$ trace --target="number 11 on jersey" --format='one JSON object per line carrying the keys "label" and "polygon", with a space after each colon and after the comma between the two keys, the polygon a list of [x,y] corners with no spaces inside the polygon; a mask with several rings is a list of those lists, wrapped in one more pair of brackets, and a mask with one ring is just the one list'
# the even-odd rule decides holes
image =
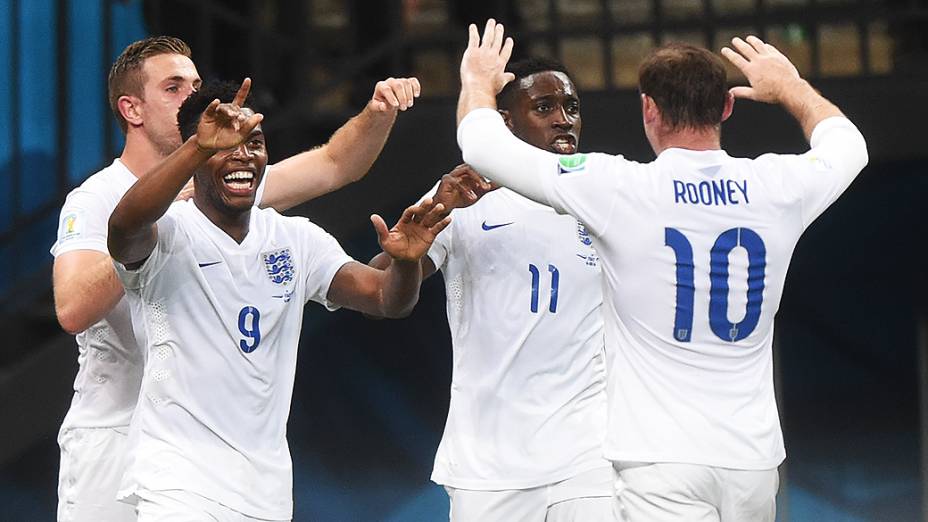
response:
{"label": "number 11 on jersey", "polygon": [[[538,294],[540,279],[540,272],[537,266],[533,264],[529,264],[529,270],[532,276],[531,298],[530,309],[532,313],[538,313],[538,304],[539,298]],[[549,264],[548,269],[551,275],[551,287],[549,305],[549,312],[556,313],[557,307],[559,280],[559,272],[556,266]]]}

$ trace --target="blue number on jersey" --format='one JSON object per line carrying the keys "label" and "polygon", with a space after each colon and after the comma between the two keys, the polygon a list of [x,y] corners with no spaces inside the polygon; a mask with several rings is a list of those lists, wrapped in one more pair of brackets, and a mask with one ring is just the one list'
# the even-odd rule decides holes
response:
{"label": "blue number on jersey", "polygon": [[693,322],[693,311],[695,290],[694,279],[694,264],[691,244],[683,234],[674,228],[665,228],[665,245],[672,248],[676,257],[676,309],[674,323],[674,337],[677,341],[690,342]]}
{"label": "blue number on jersey", "polygon": [[[559,282],[559,271],[554,265],[548,264],[548,270],[551,274],[551,286],[549,306],[549,311],[556,314],[557,305]],[[529,263],[529,270],[532,276],[530,310],[534,313],[538,313],[538,291],[540,280],[540,272],[537,266]]]}
{"label": "blue number on jersey", "polygon": [[[260,345],[261,336],[259,324],[260,314],[259,310],[250,306],[244,306],[240,312],[238,320],[238,324],[240,332],[249,339],[253,341],[253,344],[244,339],[240,340],[239,346],[244,353],[251,353]],[[247,326],[249,315],[251,319],[251,328]]]}
{"label": "blue number on jersey", "polygon": [[[747,228],[733,228],[722,233],[716,240],[710,252],[710,289],[709,320],[711,329],[716,336],[725,341],[734,342],[744,339],[753,332],[759,321],[763,299],[764,281],[766,265],[766,249],[763,241],[757,233]],[[674,323],[674,339],[683,342],[689,342],[693,323],[694,283],[694,268],[692,246],[688,239],[678,230],[665,227],[665,245],[673,249],[676,259],[676,309]],[[731,323],[728,318],[728,298],[729,254],[737,246],[743,247],[748,253],[748,282],[746,315],[739,323]]]}

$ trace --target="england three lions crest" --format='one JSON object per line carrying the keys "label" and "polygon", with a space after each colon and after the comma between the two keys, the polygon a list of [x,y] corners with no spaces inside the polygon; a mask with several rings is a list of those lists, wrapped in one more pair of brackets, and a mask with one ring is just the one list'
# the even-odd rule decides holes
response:
{"label": "england three lions crest", "polygon": [[263,260],[265,265],[266,272],[270,280],[277,285],[286,285],[293,281],[295,270],[289,247],[262,253]]}

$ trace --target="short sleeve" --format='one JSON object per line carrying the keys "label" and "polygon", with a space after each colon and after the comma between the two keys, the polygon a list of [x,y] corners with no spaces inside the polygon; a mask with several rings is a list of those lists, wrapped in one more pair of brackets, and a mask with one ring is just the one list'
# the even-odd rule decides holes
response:
{"label": "short sleeve", "polygon": [[60,212],[56,241],[49,250],[53,256],[57,257],[67,252],[78,250],[92,250],[108,254],[107,243],[108,221],[112,208],[109,207],[101,196],[82,188],[77,188],[69,194]]}
{"label": "short sleeve", "polygon": [[332,281],[340,268],[354,259],[346,253],[335,238],[318,226],[305,219],[301,224],[301,231],[303,235],[303,243],[308,254],[305,265],[305,285],[306,291],[303,302],[314,301],[323,305],[330,310],[335,310],[339,307],[328,302],[326,298]]}
{"label": "short sleeve", "polygon": [[132,270],[128,269],[122,264],[114,260],[114,264],[117,274],[127,291],[136,291],[148,285],[151,280],[158,274],[173,254],[181,249],[180,243],[186,235],[180,229],[180,218],[170,211],[156,222],[158,231],[156,245],[147,259],[136,269]]}
{"label": "short sleeve", "polygon": [[796,195],[800,200],[803,226],[807,227],[836,200],[848,187],[867,163],[868,157],[865,140],[859,131],[848,119],[841,117],[826,118],[816,126],[810,140],[811,148],[806,154],[790,156],[769,155],[768,159],[776,164],[776,168],[781,171],[784,178],[786,192]]}
{"label": "short sleeve", "polygon": [[[451,222],[434,240],[427,254],[437,270],[441,268],[450,254],[451,246],[452,231],[455,221],[454,216],[456,210],[452,210],[451,214],[452,218]],[[434,197],[441,182],[440,179],[432,188],[419,199],[420,202],[427,198]]]}
{"label": "short sleeve", "polygon": [[256,190],[255,195],[254,203],[255,207],[260,207],[261,202],[262,202],[269,173],[270,173],[274,165],[267,165],[263,176]]}
{"label": "short sleeve", "polygon": [[551,183],[546,185],[546,196],[552,207],[560,213],[568,214],[575,217],[585,224],[589,232],[594,236],[601,236],[607,228],[623,185],[627,182],[628,174],[623,168],[631,163],[619,156],[613,156],[606,154],[594,153],[592,154],[577,154],[566,156],[556,156],[556,164],[550,167],[557,174]]}

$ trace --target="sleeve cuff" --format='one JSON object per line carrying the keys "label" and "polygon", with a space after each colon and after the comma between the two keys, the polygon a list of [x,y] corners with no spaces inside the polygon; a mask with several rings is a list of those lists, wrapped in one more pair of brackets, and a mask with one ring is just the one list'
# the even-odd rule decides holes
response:
{"label": "sleeve cuff", "polygon": [[460,148],[464,150],[464,144],[465,134],[469,132],[470,127],[477,126],[477,130],[483,122],[495,120],[504,123],[502,117],[497,110],[485,107],[473,110],[464,117],[458,127],[457,134],[457,141]]}
{"label": "sleeve cuff", "polygon": [[810,139],[810,146],[814,148],[821,142],[825,135],[827,135],[830,130],[841,128],[852,130],[857,133],[858,131],[856,127],[848,118],[841,116],[835,116],[826,118],[817,124],[813,130]]}

